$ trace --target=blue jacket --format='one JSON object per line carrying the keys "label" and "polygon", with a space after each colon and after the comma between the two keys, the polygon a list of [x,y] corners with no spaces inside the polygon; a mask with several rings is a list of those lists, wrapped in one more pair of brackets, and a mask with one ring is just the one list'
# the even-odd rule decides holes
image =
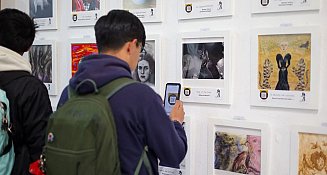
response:
{"label": "blue jacket", "polygon": [[[118,140],[120,162],[122,174],[133,174],[145,145],[149,146],[149,157],[154,174],[158,174],[158,158],[160,161],[160,165],[178,168],[180,163],[185,156],[187,149],[187,139],[182,125],[177,122],[172,122],[167,115],[163,107],[163,103],[159,95],[155,93],[152,89],[146,85],[140,83],[136,83],[125,87],[112,96],[108,101],[111,105],[116,125]],[[131,78],[131,71],[127,63],[113,56],[98,54],[100,55],[92,55],[84,58],[80,64],[77,73],[70,79],[69,86],[75,88],[78,83],[87,78],[94,80],[99,88],[117,78],[123,77],[127,77]],[[79,93],[83,94],[92,92],[93,88],[86,83],[79,88]],[[64,104],[67,99],[67,89],[65,88],[58,103],[58,107]],[[147,174],[144,166],[142,166],[141,173],[143,175]]]}

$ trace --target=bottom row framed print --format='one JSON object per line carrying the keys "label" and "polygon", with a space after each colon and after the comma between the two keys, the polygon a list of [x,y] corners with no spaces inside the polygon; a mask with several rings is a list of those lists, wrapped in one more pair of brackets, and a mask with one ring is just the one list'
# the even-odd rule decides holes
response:
{"label": "bottom row framed print", "polygon": [[190,175],[191,173],[191,154],[193,151],[193,149],[191,143],[191,124],[192,126],[191,117],[189,116],[185,116],[185,121],[184,119],[185,125],[184,123],[184,128],[187,138],[187,144],[188,146],[187,153],[184,159],[181,163],[180,166],[179,175]]}
{"label": "bottom row framed print", "polygon": [[291,170],[290,174],[305,175],[327,175],[327,129],[320,127],[311,127],[297,126],[293,128],[291,136],[291,160],[290,164],[291,166]]}
{"label": "bottom row framed print", "polygon": [[268,155],[269,150],[268,147],[269,143],[268,142],[269,138],[268,125],[264,123],[256,123],[244,121],[238,121],[226,120],[211,118],[208,123],[208,175],[226,175],[249,174],[253,174],[257,175],[262,174],[268,174]]}

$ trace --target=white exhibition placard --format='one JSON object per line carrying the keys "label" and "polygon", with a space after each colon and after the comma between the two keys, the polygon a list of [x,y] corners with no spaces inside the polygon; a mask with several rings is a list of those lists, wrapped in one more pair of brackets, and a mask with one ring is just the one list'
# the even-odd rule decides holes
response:
{"label": "white exhibition placard", "polygon": [[320,6],[320,0],[251,0],[252,12],[253,13],[265,13],[276,12],[295,11],[316,10],[319,10]]}
{"label": "white exhibition placard", "polygon": [[139,18],[142,22],[161,22],[162,20],[162,0],[122,0],[122,8],[129,11]]}
{"label": "white exhibition placard", "polygon": [[233,12],[233,0],[178,0],[178,9],[179,19],[184,19],[201,18],[212,17],[227,16],[231,16]]}
{"label": "white exhibition placard", "polygon": [[320,49],[319,32],[317,27],[305,27],[301,28],[289,27],[280,27],[282,28],[258,29],[253,31],[251,43],[251,105],[256,106],[263,106],[289,108],[312,109],[318,109],[318,102],[320,54]]}
{"label": "white exhibition placard", "polygon": [[37,26],[36,30],[42,30],[57,29],[57,0],[49,0],[45,1],[35,0],[29,0],[29,13],[28,13],[32,19],[33,19]]}
{"label": "white exhibition placard", "polygon": [[326,127],[322,127],[308,126],[299,125],[297,126],[292,126],[291,137],[291,142],[290,174],[294,174],[305,175],[310,174],[321,175],[326,174],[327,165],[326,161],[327,153],[327,147],[326,143],[327,135],[327,131]]}
{"label": "white exhibition placard", "polygon": [[237,120],[229,120],[214,118],[209,118],[208,123],[208,175],[229,175],[252,174],[268,174],[269,166],[268,159],[269,161],[269,147],[270,143],[269,130],[269,125],[265,123],[259,123]]}
{"label": "white exhibition placard", "polygon": [[230,65],[231,61],[230,46],[230,36],[229,32],[223,31],[211,31],[209,32],[201,32],[185,33],[181,34],[178,48],[179,58],[177,70],[180,70],[178,77],[180,77],[182,86],[181,93],[181,97],[182,101],[187,102],[221,104],[229,104],[229,95],[230,91],[229,87],[230,77]]}
{"label": "white exhibition placard", "polygon": [[70,26],[86,26],[95,25],[96,21],[103,15],[105,14],[105,0],[94,0],[90,1],[78,0],[71,0],[70,7]]}

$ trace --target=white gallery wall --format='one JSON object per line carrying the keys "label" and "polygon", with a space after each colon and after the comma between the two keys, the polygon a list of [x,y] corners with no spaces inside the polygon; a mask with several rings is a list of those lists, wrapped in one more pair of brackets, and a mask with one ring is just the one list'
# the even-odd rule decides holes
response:
{"label": "white gallery wall", "polygon": [[[190,143],[189,147],[190,161],[189,167],[191,174],[198,175],[208,174],[208,146],[208,119],[213,117],[222,119],[239,120],[238,122],[260,122],[268,124],[270,136],[266,140],[269,147],[268,151],[267,172],[271,175],[290,175],[291,157],[291,136],[291,128],[295,125],[319,127],[324,127],[327,131],[327,19],[327,0],[321,0],[320,11],[307,11],[257,14],[251,14],[251,7],[250,0],[234,0],[233,15],[225,17],[218,17],[198,19],[178,20],[178,0],[162,0],[163,11],[161,23],[145,23],[146,34],[160,34],[161,44],[161,76],[160,93],[164,93],[165,82],[179,82],[178,75],[180,70],[177,66],[181,60],[178,56],[179,35],[186,32],[196,32],[229,31],[231,35],[231,50],[230,105],[222,105],[191,103],[185,103],[185,111],[190,120]],[[251,32],[257,28],[281,28],[286,30],[290,27],[304,27],[307,26],[319,26],[320,40],[319,49],[321,62],[318,66],[320,76],[318,93],[319,99],[318,110],[291,109],[287,108],[255,107],[250,105],[251,39]],[[70,12],[69,5],[70,1],[58,0],[58,29],[37,32],[37,39],[44,40],[57,40],[57,53],[58,69],[57,73],[58,83],[58,95],[50,97],[54,109],[57,104],[62,90],[68,83],[70,76],[70,49],[69,40],[73,38],[94,38],[93,26],[83,27],[69,27]],[[28,0],[2,0],[1,8],[14,7],[27,12]],[[116,0],[107,0],[106,4],[107,12],[111,9],[120,8],[120,2]]]}

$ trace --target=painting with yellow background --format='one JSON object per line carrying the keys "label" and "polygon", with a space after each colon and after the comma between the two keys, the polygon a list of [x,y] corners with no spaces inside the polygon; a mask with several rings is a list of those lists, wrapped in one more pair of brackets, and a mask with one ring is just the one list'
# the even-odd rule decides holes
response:
{"label": "painting with yellow background", "polygon": [[319,134],[303,133],[299,133],[299,139],[298,166],[298,175],[327,175],[327,145],[326,141],[327,137],[326,135]]}
{"label": "painting with yellow background", "polygon": [[310,91],[311,55],[311,34],[281,34],[277,35],[258,35],[258,89],[280,90],[293,91]]}

